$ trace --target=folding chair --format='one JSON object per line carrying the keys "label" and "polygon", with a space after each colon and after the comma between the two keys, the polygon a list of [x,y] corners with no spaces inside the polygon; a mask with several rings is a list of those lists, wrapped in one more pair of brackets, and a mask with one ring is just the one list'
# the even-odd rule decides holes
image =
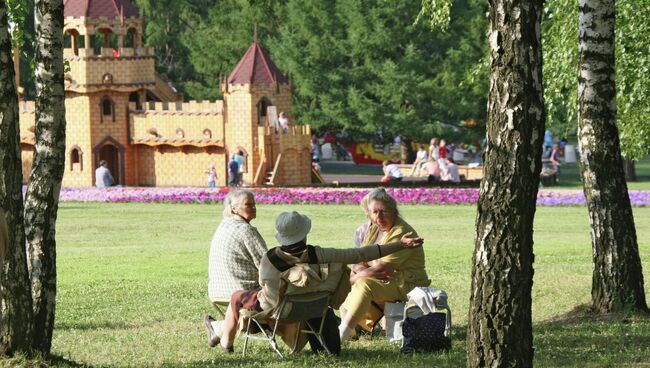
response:
{"label": "folding chair", "polygon": [[[279,323],[284,322],[303,322],[307,328],[300,328],[299,334],[302,333],[314,335],[325,350],[331,355],[331,352],[325,343],[323,336],[323,330],[325,322],[325,317],[330,304],[331,292],[317,292],[312,293],[293,295],[286,295],[275,312],[269,315],[268,311],[253,313],[247,315],[243,309],[240,315],[248,317],[248,321],[244,337],[245,338],[243,351],[243,355],[245,356],[249,339],[262,340],[268,341],[273,349],[280,357],[284,357],[277,344],[276,339],[276,335]],[[251,323],[255,323],[264,336],[251,335]],[[321,318],[320,326],[312,326],[309,319]],[[267,331],[264,327],[265,325],[272,326],[272,331]],[[273,319],[269,322],[267,319]]]}
{"label": "folding chair", "polygon": [[220,314],[222,318],[225,318],[226,310],[230,302],[230,299],[215,299],[217,300],[212,300],[212,303],[215,308],[216,309],[218,314]]}

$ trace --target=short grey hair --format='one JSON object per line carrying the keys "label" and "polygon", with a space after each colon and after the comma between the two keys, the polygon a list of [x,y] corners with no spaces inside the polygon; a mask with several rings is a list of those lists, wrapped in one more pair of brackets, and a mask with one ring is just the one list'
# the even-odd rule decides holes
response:
{"label": "short grey hair", "polygon": [[235,215],[232,210],[232,207],[236,207],[241,205],[245,198],[250,197],[254,198],[254,193],[247,189],[238,189],[232,191],[228,193],[224,199],[223,219],[234,217]]}
{"label": "short grey hair", "polygon": [[366,195],[367,201],[366,208],[368,208],[373,201],[379,201],[385,204],[388,209],[394,210],[396,215],[398,216],[399,212],[397,208],[397,203],[395,199],[385,191],[387,190],[383,187],[379,187],[372,190]]}

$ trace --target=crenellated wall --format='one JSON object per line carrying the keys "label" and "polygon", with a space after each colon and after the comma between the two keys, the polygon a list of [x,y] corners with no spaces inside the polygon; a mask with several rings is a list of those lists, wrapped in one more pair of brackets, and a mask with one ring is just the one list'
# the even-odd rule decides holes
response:
{"label": "crenellated wall", "polygon": [[66,74],[66,90],[82,93],[98,88],[108,88],[130,90],[135,90],[144,86],[155,85],[155,59],[154,55],[144,56],[122,57],[113,57],[112,53],[112,49],[108,49],[110,56],[94,57],[78,57],[74,56],[66,59],[71,70]]}
{"label": "crenellated wall", "polygon": [[192,101],[185,103],[166,103],[158,102],[145,104],[146,110],[136,110],[134,102],[129,104],[131,123],[131,137],[152,138],[188,138],[201,139],[224,140],[223,107],[222,101],[210,102],[203,102]]}

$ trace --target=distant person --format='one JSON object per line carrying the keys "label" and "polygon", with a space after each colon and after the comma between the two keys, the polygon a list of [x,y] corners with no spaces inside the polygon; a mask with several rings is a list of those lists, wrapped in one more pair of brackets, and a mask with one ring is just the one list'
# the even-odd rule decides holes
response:
{"label": "distant person", "polygon": [[383,169],[384,175],[380,181],[384,183],[389,182],[401,182],[404,176],[397,165],[386,159],[383,163]]}
{"label": "distant person", "polygon": [[107,167],[107,160],[101,160],[98,167],[95,172],[96,181],[95,186],[98,188],[103,188],[112,186],[114,184],[114,180],[109,169]]}
{"label": "distant person", "polygon": [[116,58],[120,56],[119,50],[117,48],[113,48],[113,57]]}
{"label": "distant person", "polygon": [[429,157],[437,161],[439,157],[439,151],[438,149],[440,141],[439,138],[435,137],[431,139],[429,149]]}
{"label": "distant person", "polygon": [[424,166],[425,168],[428,158],[428,153],[424,145],[420,144],[418,148],[418,150],[416,154],[416,159],[413,164],[412,175],[419,176],[420,171]]}
{"label": "distant person", "polygon": [[441,181],[447,181],[455,183],[460,183],[460,178],[459,174],[458,167],[452,158],[446,159],[446,164],[441,174]]}
{"label": "distant person", "polygon": [[286,134],[288,133],[288,129],[289,125],[288,120],[284,112],[280,112],[279,115],[278,122],[283,133]]}
{"label": "distant person", "polygon": [[236,151],[235,158],[234,158],[238,165],[237,181],[237,185],[240,186],[243,184],[243,180],[244,164],[245,159],[244,152],[240,149]]}
{"label": "distant person", "polygon": [[426,168],[428,175],[427,182],[430,183],[436,183],[440,181],[441,179],[441,173],[440,166],[437,160],[430,158],[426,163]]}
{"label": "distant person", "polygon": [[438,160],[441,167],[442,169],[446,163],[447,154],[446,141],[445,139],[441,139],[438,148]]}
{"label": "distant person", "polygon": [[235,159],[235,155],[234,153],[230,155],[230,160],[227,165],[228,169],[228,186],[231,187],[237,187],[238,185],[238,180],[239,166],[236,160]]}
{"label": "distant person", "polygon": [[312,161],[316,161],[320,160],[321,154],[320,149],[317,138],[312,138],[311,147]]}
{"label": "distant person", "polygon": [[216,169],[214,164],[211,164],[205,172],[207,174],[208,186],[209,188],[213,188],[216,187],[216,180],[217,176]]}
{"label": "distant person", "polygon": [[558,144],[553,144],[551,152],[549,158],[549,160],[556,172],[558,177],[559,177],[561,164],[559,160],[560,148]]}
{"label": "distant person", "polygon": [[544,137],[544,152],[543,157],[549,157],[552,150],[553,141],[553,137],[551,131],[547,129],[545,132]]}

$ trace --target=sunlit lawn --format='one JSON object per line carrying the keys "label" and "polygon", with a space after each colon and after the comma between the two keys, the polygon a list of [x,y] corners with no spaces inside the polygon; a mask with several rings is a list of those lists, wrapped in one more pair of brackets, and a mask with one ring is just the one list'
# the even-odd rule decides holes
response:
{"label": "sunlit lawn", "polygon": [[[401,355],[397,346],[364,338],[350,343],[339,358],[314,356],[306,351],[282,361],[264,344],[255,344],[246,359],[240,356],[241,340],[236,341],[237,354],[228,356],[207,346],[201,318],[212,311],[207,298],[207,257],[211,236],[220,219],[221,205],[61,203],[58,224],[58,301],[53,353],[75,364],[105,367],[332,366],[440,366],[459,367],[465,365],[465,342],[474,230],[475,208],[471,206],[401,206],[402,214],[426,240],[427,269],[434,286],[448,291],[454,326],[453,347],[449,354]],[[601,321],[566,316],[575,306],[590,301],[591,254],[586,207],[542,207],[537,210],[535,230],[535,273],[533,295],[533,315],[537,366],[599,366],[650,362],[650,318],[636,315],[617,316]],[[313,229],[308,241],[323,246],[351,247],[353,230],[364,219],[358,206],[265,206],[258,207],[258,218],[254,222],[271,247],[275,245],[272,226],[276,215],[283,211],[296,209],[312,217]],[[650,294],[650,208],[634,208],[646,284],[646,295]]]}

